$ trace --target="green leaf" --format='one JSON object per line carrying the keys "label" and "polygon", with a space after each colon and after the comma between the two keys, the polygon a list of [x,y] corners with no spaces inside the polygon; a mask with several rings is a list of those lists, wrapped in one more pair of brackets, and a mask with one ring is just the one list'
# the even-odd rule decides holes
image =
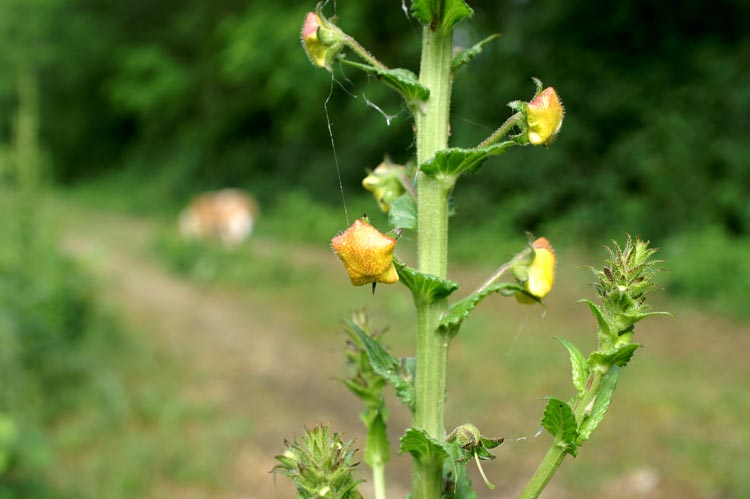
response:
{"label": "green leaf", "polygon": [[554,436],[558,441],[558,445],[562,446],[567,452],[574,456],[577,454],[577,446],[578,430],[574,414],[570,406],[566,402],[550,396],[541,422],[542,426]]}
{"label": "green leaf", "polygon": [[619,376],[619,367],[613,366],[607,373],[602,380],[591,408],[590,414],[583,419],[580,426],[578,441],[578,445],[587,440],[593,431],[602,421],[611,401],[612,395],[616,387]]}
{"label": "green leaf", "polygon": [[382,412],[379,412],[371,422],[367,429],[367,434],[364,455],[365,462],[371,467],[386,464],[390,458],[390,452],[385,420]]}
{"label": "green leaf", "polygon": [[513,295],[518,291],[523,291],[522,287],[515,283],[497,283],[485,289],[478,293],[474,293],[451,305],[447,313],[442,319],[439,325],[439,330],[447,334],[452,338],[457,333],[462,323],[469,315],[472,310],[488,295],[497,292],[507,296]]}
{"label": "green leaf", "polygon": [[438,440],[428,435],[426,431],[420,428],[409,428],[400,439],[400,453],[409,452],[413,457],[421,462],[432,461],[438,461],[451,457],[446,443]]}
{"label": "green leaf", "polygon": [[431,25],[439,18],[440,12],[440,5],[443,0],[412,0],[411,12],[413,16],[417,18],[423,25]]}
{"label": "green leaf", "polygon": [[567,349],[570,355],[570,359],[572,368],[572,380],[574,385],[580,394],[583,394],[589,374],[588,366],[584,357],[580,350],[573,344],[561,337],[556,337]]}
{"label": "green leaf", "polygon": [[622,346],[613,351],[607,352],[595,352],[590,355],[588,361],[588,365],[592,366],[596,365],[607,366],[605,367],[614,366],[625,367],[628,363],[636,350],[642,346],[642,345],[635,343]]}
{"label": "green leaf", "polygon": [[467,471],[465,463],[460,463],[455,466],[451,466],[447,459],[443,472],[446,488],[443,492],[442,499],[477,499],[477,495],[472,489],[471,480]]}
{"label": "green leaf", "polygon": [[472,8],[463,0],[444,0],[444,12],[442,18],[442,29],[450,29],[457,23],[463,19],[472,16],[474,12]]}
{"label": "green leaf", "polygon": [[482,40],[471,47],[463,50],[456,55],[453,59],[451,67],[451,71],[455,74],[459,68],[468,63],[481,53],[484,45],[500,36],[499,34],[495,33]]}
{"label": "green leaf", "polygon": [[402,365],[400,360],[388,352],[377,342],[368,335],[358,326],[351,321],[347,321],[353,331],[360,337],[372,367],[375,372],[384,378],[394,387],[396,394],[413,413],[415,404],[415,394],[410,375],[402,369]]}
{"label": "green leaf", "polygon": [[420,84],[417,76],[412,71],[402,68],[398,68],[385,70],[377,67],[348,60],[345,60],[346,64],[356,67],[366,72],[373,74],[387,85],[399,92],[406,101],[408,107],[413,110],[429,99],[430,94],[430,90],[426,87]]}
{"label": "green leaf", "polygon": [[428,303],[432,303],[440,299],[445,298],[460,287],[455,281],[444,279],[434,275],[421,272],[407,266],[401,262],[394,259],[394,264],[398,273],[401,282],[410,289],[416,302]]}
{"label": "green leaf", "polygon": [[592,313],[595,317],[597,321],[598,328],[601,333],[605,335],[609,335],[611,331],[610,325],[605,316],[601,308],[596,304],[590,300],[586,299],[581,299],[578,303],[584,303],[588,305]]}
{"label": "green leaf", "polygon": [[456,178],[462,174],[468,172],[476,172],[482,165],[487,158],[505,153],[508,149],[517,143],[513,141],[505,141],[480,149],[451,148],[438,151],[436,155],[426,161],[419,167],[421,171],[429,175]]}
{"label": "green leaf", "polygon": [[389,222],[392,227],[413,230],[417,230],[417,206],[413,198],[409,193],[405,193],[394,200],[391,204],[388,216]]}

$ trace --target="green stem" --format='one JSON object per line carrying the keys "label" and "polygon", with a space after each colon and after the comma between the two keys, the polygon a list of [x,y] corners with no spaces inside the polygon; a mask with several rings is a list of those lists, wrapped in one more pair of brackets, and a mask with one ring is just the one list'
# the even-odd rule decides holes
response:
{"label": "green stem", "polygon": [[[566,454],[566,451],[560,441],[556,437],[544,458],[520,495],[518,499],[535,499],[539,496],[556,472],[563,461]],[[578,398],[573,408],[576,423],[580,426],[588,407],[597,395],[602,380],[606,372],[597,370],[591,375],[587,381],[586,389],[582,396]]]}
{"label": "green stem", "polygon": [[373,483],[374,493],[374,499],[386,499],[386,491],[385,468],[385,464],[377,464],[372,466]]}
{"label": "green stem", "polygon": [[508,133],[516,124],[523,115],[519,111],[506,120],[501,126],[486,139],[476,146],[479,149],[484,148],[489,146],[493,144]]}
{"label": "green stem", "polygon": [[536,471],[519,496],[519,499],[534,499],[539,497],[539,496],[561,464],[566,454],[565,450],[559,443],[556,438],[542,461]]}
{"label": "green stem", "polygon": [[[444,411],[446,380],[446,368],[448,339],[437,331],[440,319],[447,309],[447,301],[443,299],[431,303],[417,302],[418,332],[416,377],[415,381],[416,399],[414,426],[425,430],[431,436],[442,441],[444,437]],[[447,147],[449,130],[449,116],[451,85],[452,30],[441,30],[433,31],[428,27],[424,27],[420,77],[420,83],[430,89],[430,97],[425,108],[415,113],[418,164],[422,164],[439,150]],[[446,278],[447,270],[448,197],[453,181],[432,177],[419,172],[417,180],[418,196],[418,243],[419,271]],[[413,481],[413,499],[437,499],[441,497],[442,483],[442,460],[417,459],[414,464]]]}

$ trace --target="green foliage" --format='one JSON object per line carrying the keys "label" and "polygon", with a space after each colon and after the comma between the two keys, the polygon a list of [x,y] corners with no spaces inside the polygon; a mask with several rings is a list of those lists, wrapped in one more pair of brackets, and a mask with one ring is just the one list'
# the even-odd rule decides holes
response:
{"label": "green foliage", "polygon": [[567,452],[574,456],[577,454],[577,440],[579,435],[575,417],[571,408],[566,402],[549,396],[541,424],[546,430],[556,438],[556,445],[561,447]]}
{"label": "green foliage", "polygon": [[359,338],[370,361],[370,365],[374,371],[388,381],[394,387],[397,395],[410,410],[414,411],[415,397],[413,381],[411,375],[404,367],[401,361],[386,350],[356,324],[350,321],[349,326],[356,334]]}
{"label": "green foliage", "polygon": [[586,360],[580,350],[573,344],[564,338],[558,337],[557,339],[565,346],[569,353],[572,370],[572,380],[574,385],[577,390],[579,395],[583,394],[585,390],[587,380],[589,376],[589,369]]}
{"label": "green foliage", "polygon": [[384,70],[376,67],[352,62],[348,60],[348,64],[364,70],[364,71],[374,74],[387,85],[401,94],[409,108],[413,111],[417,111],[429,98],[430,93],[429,89],[420,84],[417,75],[409,70],[402,68]]}
{"label": "green foliage", "polygon": [[397,198],[391,205],[388,217],[389,223],[392,227],[413,230],[417,230],[417,207],[413,197],[408,192]]}
{"label": "green foliage", "polygon": [[575,445],[579,445],[590,437],[591,434],[601,422],[609,407],[613,393],[616,387],[620,372],[618,366],[613,366],[604,376],[598,389],[590,409],[586,408],[586,413],[578,427],[578,439]]}
{"label": "green foliage", "polygon": [[494,40],[500,36],[499,34],[492,34],[469,48],[461,50],[453,59],[452,64],[452,71],[454,74],[463,66],[470,62],[481,53],[484,45]]}
{"label": "green foliage", "polygon": [[451,305],[448,312],[442,319],[439,326],[440,330],[451,337],[456,335],[464,319],[468,318],[471,311],[486,297],[493,293],[499,293],[505,296],[513,296],[517,292],[523,292],[522,287],[515,283],[497,283],[483,289],[479,292],[474,293]]}
{"label": "green foliage", "polygon": [[448,448],[448,444],[432,437],[422,429],[418,428],[409,428],[400,439],[400,453],[409,452],[414,458],[423,462],[428,461],[442,461],[451,457],[451,453]]}
{"label": "green foliage", "polygon": [[475,173],[489,157],[494,156],[502,155],[511,147],[518,144],[514,141],[506,141],[479,149],[471,149],[453,148],[440,151],[433,157],[420,166],[420,171],[434,176],[451,179],[451,183],[461,175],[465,173]]}
{"label": "green foliage", "polygon": [[401,282],[411,291],[415,301],[418,302],[431,303],[437,300],[448,296],[459,288],[459,284],[453,281],[441,278],[434,275],[418,271],[398,261],[394,260],[394,264],[398,273]]}

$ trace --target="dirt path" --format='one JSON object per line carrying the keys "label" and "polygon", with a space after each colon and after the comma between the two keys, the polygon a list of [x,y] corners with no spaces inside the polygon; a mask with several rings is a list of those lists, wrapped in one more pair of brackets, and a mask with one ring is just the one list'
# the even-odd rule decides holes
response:
{"label": "dirt path", "polygon": [[[202,285],[184,280],[168,272],[148,254],[154,229],[147,224],[123,216],[79,214],[66,224],[62,236],[65,249],[90,269],[101,284],[102,299],[116,307],[125,319],[129,329],[152,337],[159,345],[180,358],[191,373],[190,397],[232,415],[247,414],[252,430],[236,447],[233,469],[227,474],[229,495],[223,492],[209,496],[259,498],[294,497],[293,489],[285,478],[275,481],[268,472],[275,464],[273,456],[281,451],[283,439],[292,435],[304,425],[324,420],[349,437],[358,434],[357,405],[332,378],[340,374],[340,352],[305,343],[293,332],[300,327],[300,319],[282,308],[270,309],[254,301],[252,292]],[[181,490],[180,497],[207,497],[207,490]],[[404,497],[405,491],[395,484],[392,497]],[[329,259],[319,258],[322,265]]]}

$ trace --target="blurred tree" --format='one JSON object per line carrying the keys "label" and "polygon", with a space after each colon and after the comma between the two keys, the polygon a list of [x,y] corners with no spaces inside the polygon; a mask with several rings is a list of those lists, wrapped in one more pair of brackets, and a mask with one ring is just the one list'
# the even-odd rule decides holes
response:
{"label": "blurred tree", "polygon": [[[471,0],[479,15],[458,29],[455,44],[467,46],[493,32],[502,34],[456,81],[452,140],[455,145],[474,146],[507,116],[506,101],[532,96],[532,75],[558,87],[569,112],[559,144],[540,157],[516,151],[499,166],[489,165],[480,182],[469,179],[457,201],[459,216],[481,209],[483,220],[463,220],[467,226],[509,226],[513,232],[546,230],[576,237],[598,238],[609,232],[631,230],[652,238],[713,223],[731,235],[747,235],[750,228],[749,187],[750,129],[750,37],[742,22],[750,16],[749,0],[717,0],[708,16],[704,2],[687,1],[678,8],[640,0],[603,8],[589,0],[511,0],[505,1]],[[298,186],[322,202],[339,203],[338,183],[323,105],[331,92],[329,110],[345,190],[356,192],[365,168],[376,166],[387,152],[403,163],[414,153],[407,129],[412,126],[397,97],[350,70],[337,68],[334,82],[321,72],[311,72],[297,41],[302,18],[315,3],[183,0],[114,2],[103,0],[7,0],[0,16],[2,40],[14,39],[14,10],[35,8],[63,21],[52,24],[32,23],[40,45],[52,51],[39,74],[43,138],[53,156],[57,179],[75,180],[127,165],[135,179],[147,178],[159,186],[160,199],[180,199],[194,190],[229,184],[252,186],[266,205],[280,191]],[[387,8],[373,0],[330,2],[325,8],[390,66],[417,68],[418,28],[396,5]],[[389,127],[369,101],[395,117]],[[0,108],[10,106],[9,90],[0,88]]]}

